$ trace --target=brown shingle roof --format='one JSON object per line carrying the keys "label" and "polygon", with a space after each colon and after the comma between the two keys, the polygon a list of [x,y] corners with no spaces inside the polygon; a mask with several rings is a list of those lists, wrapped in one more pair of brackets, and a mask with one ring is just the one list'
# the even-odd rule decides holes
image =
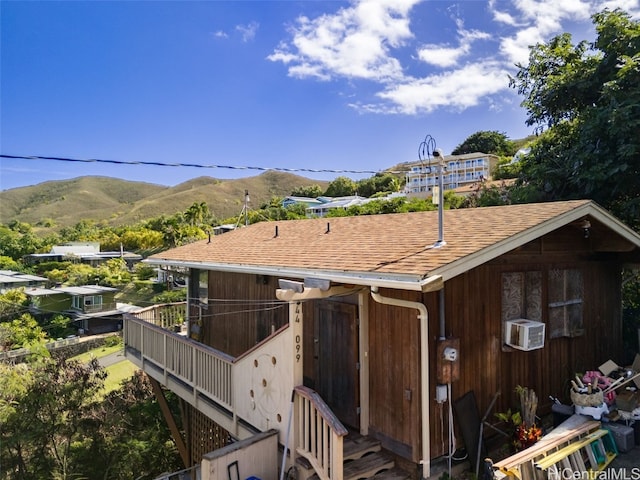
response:
{"label": "brown shingle roof", "polygon": [[590,201],[573,201],[451,210],[444,211],[444,238],[446,245],[440,248],[431,248],[438,239],[438,211],[427,212],[269,222],[259,223],[211,238],[211,242],[204,240],[163,252],[149,258],[153,263],[227,270],[254,272],[271,270],[281,275],[298,273],[300,277],[329,272],[361,278],[392,278],[415,283],[428,276],[449,271],[449,278],[561,226],[596,211],[606,216],[605,212]]}

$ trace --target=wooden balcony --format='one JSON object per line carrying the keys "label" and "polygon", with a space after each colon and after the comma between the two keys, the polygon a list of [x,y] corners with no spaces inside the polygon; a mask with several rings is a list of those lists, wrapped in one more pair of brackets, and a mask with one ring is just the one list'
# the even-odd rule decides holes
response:
{"label": "wooden balcony", "polygon": [[244,354],[235,358],[156,324],[164,316],[146,310],[125,314],[123,329],[126,357],[153,378],[209,417],[240,440],[271,429],[277,430],[280,444],[287,444],[293,463],[298,455],[305,457],[313,467],[319,478],[326,480],[342,480],[343,439],[347,431],[316,392],[293,383],[294,341],[291,327],[287,325],[278,330]]}

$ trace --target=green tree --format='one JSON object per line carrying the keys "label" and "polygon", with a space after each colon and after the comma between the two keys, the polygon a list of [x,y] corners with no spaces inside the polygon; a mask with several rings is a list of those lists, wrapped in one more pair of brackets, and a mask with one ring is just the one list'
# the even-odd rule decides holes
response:
{"label": "green tree", "polygon": [[[147,376],[139,370],[134,376],[124,382],[120,388],[112,392],[99,404],[94,405],[91,423],[86,430],[85,442],[75,450],[75,462],[83,466],[83,473],[89,478],[108,478],[116,480],[126,480],[136,478],[156,478],[160,472],[175,471],[184,468],[170,434],[166,422],[162,421],[162,415]],[[177,398],[170,392],[166,392],[167,401],[176,418],[180,418]]]}
{"label": "green tree", "polygon": [[111,258],[95,269],[95,274],[98,279],[98,284],[109,286],[119,286],[128,283],[131,279],[131,275],[128,270],[125,260],[121,258]]}
{"label": "green tree", "polygon": [[65,242],[73,241],[92,242],[96,242],[100,240],[102,234],[100,226],[95,221],[91,220],[83,219],[71,227],[64,227],[60,232],[61,240]]}
{"label": "green tree", "polygon": [[323,190],[319,185],[315,184],[314,185],[304,186],[299,187],[295,189],[291,192],[291,196],[312,198],[316,198],[323,195]]}
{"label": "green tree", "polygon": [[19,272],[23,271],[24,267],[21,263],[8,256],[0,255],[0,270],[10,270]]}
{"label": "green tree", "polygon": [[21,260],[23,256],[37,252],[41,245],[40,241],[34,233],[30,224],[14,221],[7,225],[0,225],[0,255],[12,258],[17,261]]}
{"label": "green tree", "polygon": [[156,274],[155,268],[153,266],[143,263],[136,263],[133,269],[136,276],[138,280],[148,280],[154,277]]}
{"label": "green tree", "polygon": [[80,264],[71,264],[67,267],[66,272],[67,282],[69,285],[76,286],[93,284],[97,284],[99,280],[99,276],[96,269],[90,265],[78,263]]}
{"label": "green tree", "polygon": [[640,23],[625,12],[605,10],[592,16],[597,34],[596,41],[590,44],[584,41],[573,46],[570,34],[559,35],[546,44],[539,44],[531,48],[528,66],[518,65],[519,70],[510,85],[526,98],[522,103],[528,112],[527,124],[536,127],[541,135],[531,144],[531,153],[524,158],[520,177],[522,188],[529,191],[523,197],[544,200],[583,198],[593,199],[611,211],[637,230],[640,230],[640,191],[637,187],[640,170],[640,68]]}
{"label": "green tree", "polygon": [[335,197],[350,196],[355,194],[357,189],[356,183],[352,180],[347,177],[341,176],[333,180],[329,185],[326,191],[325,190],[325,195],[331,197]]}
{"label": "green tree", "polygon": [[58,338],[63,338],[73,333],[75,331],[70,327],[71,323],[71,319],[68,317],[60,314],[56,314],[43,322],[42,328],[46,333],[48,337],[53,339]]}
{"label": "green tree", "polygon": [[0,404],[10,404],[12,408],[6,408],[0,434],[0,441],[2,445],[0,462],[9,479],[46,479],[57,478],[64,479],[77,478],[83,473],[80,465],[73,462],[73,450],[83,438],[82,426],[91,419],[92,405],[103,386],[106,374],[95,359],[85,365],[74,361],[42,359],[29,365],[28,380],[19,385],[13,384],[8,396],[4,389],[0,391]]}
{"label": "green tree", "polygon": [[26,310],[28,306],[28,298],[23,289],[10,289],[0,295],[0,321],[9,321],[16,317]]}
{"label": "green tree", "polygon": [[505,133],[494,131],[480,131],[471,135],[466,139],[452,151],[452,155],[458,155],[478,152],[503,156],[512,156],[516,153],[517,148],[514,142],[508,139]]}
{"label": "green tree", "polygon": [[195,226],[199,226],[209,221],[211,217],[211,214],[207,203],[203,201],[204,202],[195,202],[185,211],[184,215],[187,222],[191,225]]}
{"label": "green tree", "polygon": [[43,329],[38,323],[35,318],[28,313],[24,313],[8,322],[4,322],[0,324],[3,333],[1,335],[3,343],[2,348],[8,350],[20,348],[29,348],[44,343],[47,336]]}
{"label": "green tree", "polygon": [[391,193],[399,191],[400,187],[400,180],[395,175],[379,173],[371,177],[357,181],[356,184],[357,193],[362,196],[367,197],[371,197],[379,193]]}

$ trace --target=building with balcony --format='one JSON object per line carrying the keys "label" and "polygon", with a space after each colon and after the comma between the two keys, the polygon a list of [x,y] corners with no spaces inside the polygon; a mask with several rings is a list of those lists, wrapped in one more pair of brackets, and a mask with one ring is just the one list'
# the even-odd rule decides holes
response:
{"label": "building with balcony", "polygon": [[[492,179],[492,173],[499,161],[499,157],[493,154],[475,153],[460,155],[450,155],[444,157],[443,190],[450,190]],[[426,161],[405,163],[400,166],[406,170],[406,176],[405,193],[409,196],[430,197],[433,193],[433,188],[438,186],[441,167],[441,161],[437,156]]]}
{"label": "building with balcony", "polygon": [[[540,415],[551,412],[550,395],[559,396],[576,371],[592,370],[610,358],[622,365],[622,268],[640,268],[640,236],[594,202],[574,201],[450,210],[399,214],[330,218],[263,222],[157,254],[146,261],[166,269],[188,270],[188,300],[183,309],[187,324],[179,330],[153,320],[161,316],[135,312],[126,315],[123,332],[126,357],[149,375],[160,403],[165,388],[179,396],[185,435],[171,427],[186,468],[196,469],[201,480],[256,477],[268,480],[295,473],[297,479],[426,478],[446,472],[446,457],[464,444],[471,460],[481,451],[475,437],[459,435],[461,421],[450,406],[473,393],[479,411],[510,409],[516,385],[525,385],[538,393]],[[521,344],[510,330],[518,318],[546,325],[534,346]],[[438,221],[444,222],[444,239],[438,239]],[[451,424],[456,430],[457,444],[448,432]],[[167,423],[178,424],[167,412]]]}
{"label": "building with balcony", "polygon": [[119,292],[117,288],[97,285],[84,285],[82,286],[65,286],[49,288],[28,288],[24,290],[30,301],[30,311],[36,315],[53,315],[59,313],[70,316],[78,329],[84,333],[95,334],[117,331],[122,328],[122,316],[124,311],[131,310],[127,306],[116,303],[115,294]]}

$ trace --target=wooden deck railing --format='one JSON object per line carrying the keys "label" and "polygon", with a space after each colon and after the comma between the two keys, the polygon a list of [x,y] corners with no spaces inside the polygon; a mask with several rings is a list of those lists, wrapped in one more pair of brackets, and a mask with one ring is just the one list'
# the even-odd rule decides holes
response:
{"label": "wooden deck railing", "polygon": [[170,329],[177,325],[181,325],[186,318],[186,302],[178,302],[174,303],[153,305],[134,312],[134,316],[139,319],[154,324],[163,328]]}
{"label": "wooden deck railing", "polygon": [[168,377],[172,376],[179,380],[190,388],[194,395],[201,393],[227,409],[233,412],[232,389],[232,373],[233,357],[206,346],[185,338],[146,321],[136,318],[135,314],[126,313],[123,330],[126,348],[140,353],[143,357],[140,362],[150,361],[162,370],[166,386]]}
{"label": "wooden deck railing", "polygon": [[[281,330],[243,356],[236,358],[154,324],[149,313],[138,319],[139,312],[124,314],[123,332],[125,343],[125,352],[128,358],[164,384],[169,385],[179,395],[193,398],[204,395],[226,409],[231,415],[257,427],[264,418],[256,417],[263,408],[249,405],[246,398],[234,398],[234,387],[238,397],[251,388],[249,381],[264,357],[273,360],[265,365],[276,365],[275,357],[263,349],[281,352],[287,351],[286,328]],[[305,457],[322,480],[343,480],[343,438],[348,432],[319,395],[311,389],[303,386],[292,387],[294,391],[293,445],[295,456]],[[280,390],[285,384],[279,386],[270,380],[265,392],[271,394]],[[279,424],[282,436],[286,433],[283,424]]]}
{"label": "wooden deck railing", "polygon": [[343,480],[343,438],[347,433],[346,429],[337,418],[318,394],[313,390],[303,386],[297,386],[295,390],[295,436],[296,453],[308,460],[318,475],[323,480]]}

